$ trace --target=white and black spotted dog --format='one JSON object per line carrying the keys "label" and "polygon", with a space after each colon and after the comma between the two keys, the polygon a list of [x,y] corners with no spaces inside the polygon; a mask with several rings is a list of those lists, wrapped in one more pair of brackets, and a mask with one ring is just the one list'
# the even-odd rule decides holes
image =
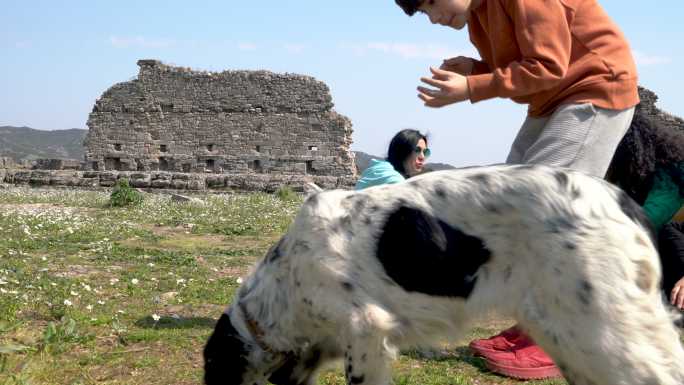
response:
{"label": "white and black spotted dog", "polygon": [[396,185],[379,186],[361,191],[328,191],[308,197],[291,227],[247,278],[229,309],[222,315],[204,350],[206,384],[315,384],[318,369],[336,359],[342,359],[348,384],[386,385],[391,382],[390,364],[399,349],[428,345],[462,335],[469,323],[491,309],[512,317],[551,355],[571,385],[684,385],[684,354],[673,319],[659,293],[660,267],[647,222],[639,206],[619,190],[597,179],[572,171],[535,166],[493,166],[427,173]]}

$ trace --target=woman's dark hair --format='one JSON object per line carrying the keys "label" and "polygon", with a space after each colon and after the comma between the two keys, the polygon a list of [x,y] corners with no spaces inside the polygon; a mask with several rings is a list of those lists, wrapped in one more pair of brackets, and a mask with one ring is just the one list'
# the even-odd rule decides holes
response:
{"label": "woman's dark hair", "polygon": [[418,143],[422,138],[425,142],[427,146],[428,141],[426,136],[421,133],[417,130],[411,129],[404,129],[397,133],[392,139],[389,146],[386,160],[400,173],[404,176],[408,178],[404,165],[405,160],[412,154],[413,154]]}
{"label": "woman's dark hair", "polygon": [[637,110],[633,120],[626,134],[619,144],[608,170],[606,179],[622,188],[633,199],[642,206],[653,185],[656,170],[662,170],[668,173],[679,187],[680,194],[684,196],[684,133],[666,125],[657,124],[654,120]]}
{"label": "woman's dark hair", "polygon": [[400,6],[404,11],[407,15],[412,16],[417,12],[418,8],[422,4],[424,0],[395,0],[396,4]]}

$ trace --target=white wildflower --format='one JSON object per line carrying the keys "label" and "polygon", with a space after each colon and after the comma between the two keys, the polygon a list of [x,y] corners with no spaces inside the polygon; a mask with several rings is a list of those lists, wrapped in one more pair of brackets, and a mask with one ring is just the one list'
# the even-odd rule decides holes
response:
{"label": "white wildflower", "polygon": [[139,282],[139,280],[135,278],[133,278],[132,280],[131,278],[131,282],[133,285],[137,285]]}
{"label": "white wildflower", "polygon": [[243,279],[242,277],[238,277],[236,281],[238,284],[242,284],[243,283]]}
{"label": "white wildflower", "polygon": [[156,314],[152,314],[151,318],[152,316],[152,318],[155,322],[159,321],[161,317],[160,316]]}
{"label": "white wildflower", "polygon": [[73,303],[70,300],[66,299],[65,298],[64,302],[63,302],[65,306],[72,306]]}

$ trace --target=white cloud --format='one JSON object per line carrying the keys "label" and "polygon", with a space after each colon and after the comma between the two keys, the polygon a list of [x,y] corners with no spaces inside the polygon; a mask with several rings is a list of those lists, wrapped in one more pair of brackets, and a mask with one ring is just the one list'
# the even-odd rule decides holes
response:
{"label": "white cloud", "polygon": [[31,47],[31,42],[27,41],[18,41],[14,43],[15,48],[22,49]]}
{"label": "white cloud", "polygon": [[297,54],[301,53],[305,50],[306,46],[302,44],[296,44],[288,43],[283,45],[283,48],[288,52],[293,54]]}
{"label": "white cloud", "polygon": [[460,55],[475,56],[477,55],[472,49],[466,50],[453,48],[446,45],[434,44],[400,43],[374,42],[359,44],[341,44],[342,49],[349,50],[358,55],[364,55],[373,52],[378,52],[390,55],[399,56],[405,59],[443,59]]}
{"label": "white cloud", "polygon": [[237,47],[238,47],[239,50],[244,51],[253,51],[257,50],[257,45],[252,43],[238,43]]}
{"label": "white cloud", "polygon": [[175,45],[177,43],[175,41],[168,39],[153,39],[140,36],[130,37],[110,36],[110,41],[111,45],[117,48],[167,48]]}
{"label": "white cloud", "polygon": [[647,54],[641,51],[633,50],[633,54],[637,65],[640,66],[650,66],[655,65],[668,64],[672,61],[670,57],[664,56],[659,56]]}

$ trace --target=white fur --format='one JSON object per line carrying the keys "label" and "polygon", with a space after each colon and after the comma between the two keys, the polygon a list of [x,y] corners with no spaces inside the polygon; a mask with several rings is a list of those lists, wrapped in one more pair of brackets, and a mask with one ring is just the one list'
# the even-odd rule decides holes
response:
{"label": "white fur", "polygon": [[[659,294],[660,267],[657,254],[646,230],[624,213],[617,201],[620,191],[597,179],[576,172],[540,167],[491,166],[487,167],[429,173],[396,185],[380,186],[357,192],[347,191],[321,192],[307,199],[280,245],[281,257],[272,262],[263,259],[241,289],[235,301],[241,301],[264,331],[263,341],[276,351],[302,353],[313,347],[326,349],[327,357],[345,357],[345,367],[354,366],[347,374],[348,383],[385,385],[391,382],[390,364],[398,349],[429,345],[446,338],[458,338],[468,327],[470,322],[494,308],[500,314],[513,317],[554,358],[571,384],[631,385],[644,384],[677,385],[684,383],[684,353],[671,315]],[[376,244],[386,219],[401,203],[424,212],[484,242],[493,257],[479,269],[476,285],[468,298],[434,296],[403,290],[400,286],[388,284],[386,274],[376,256]],[[557,219],[571,221],[576,231],[549,232],[550,223]],[[346,216],[354,235],[336,227]],[[586,307],[581,300],[583,286],[591,287]],[[247,340],[255,338],[240,327],[240,334]],[[364,201],[360,211],[350,205],[354,201]],[[232,305],[228,312],[233,318],[240,317]],[[557,175],[567,175],[567,183],[559,183]],[[343,281],[353,285],[352,291],[343,289]],[[572,241],[574,250],[563,246]],[[446,198],[436,196],[439,188]],[[373,216],[367,211],[376,205]]]}

